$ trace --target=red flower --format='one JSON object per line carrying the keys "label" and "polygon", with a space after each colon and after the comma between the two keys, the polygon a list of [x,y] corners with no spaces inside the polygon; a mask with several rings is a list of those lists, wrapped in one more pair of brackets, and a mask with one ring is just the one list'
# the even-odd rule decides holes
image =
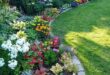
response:
{"label": "red flower", "polygon": [[36,63],[37,62],[36,57],[33,57],[31,62],[27,63],[31,65]]}
{"label": "red flower", "polygon": [[39,59],[38,60],[38,64],[44,64],[43,60]]}
{"label": "red flower", "polygon": [[52,41],[52,48],[59,48],[60,41],[58,37],[54,37]]}
{"label": "red flower", "polygon": [[26,59],[30,58],[31,57],[27,55],[29,54],[25,54],[24,57]]}
{"label": "red flower", "polygon": [[42,52],[40,51],[37,52],[38,56],[40,56],[43,60],[44,58],[44,56]]}
{"label": "red flower", "polygon": [[34,51],[37,51],[37,45],[35,43],[33,44],[31,49]]}
{"label": "red flower", "polygon": [[49,22],[53,19],[52,18],[44,15],[43,17],[42,15],[42,19]]}
{"label": "red flower", "polygon": [[40,45],[40,48],[43,48],[43,43],[41,41],[39,45]]}
{"label": "red flower", "polygon": [[42,52],[40,51],[37,52],[38,56],[42,56]]}

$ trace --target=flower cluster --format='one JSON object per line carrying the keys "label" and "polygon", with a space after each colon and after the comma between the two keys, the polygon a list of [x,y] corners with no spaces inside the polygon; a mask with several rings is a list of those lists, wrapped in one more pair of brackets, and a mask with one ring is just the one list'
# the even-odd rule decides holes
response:
{"label": "flower cluster", "polygon": [[20,31],[17,32],[18,39],[19,38],[26,38],[27,36],[25,32],[20,30]]}
{"label": "flower cluster", "polygon": [[14,59],[17,58],[18,54],[18,52],[27,53],[25,52],[29,51],[29,46],[30,46],[29,42],[27,42],[25,37],[19,38],[20,37],[16,35],[18,34],[14,34],[9,36],[11,37],[6,41],[3,42],[1,46],[3,49],[8,51],[9,52],[8,55],[9,55],[11,59],[12,60],[8,61],[8,66],[12,69],[14,69],[17,65],[17,61]]}
{"label": "flower cluster", "polygon": [[15,22],[11,23],[13,29],[21,30],[26,28],[26,23],[22,21],[13,21]]}
{"label": "flower cluster", "polygon": [[31,59],[33,61],[29,61],[28,64],[33,65],[37,63],[38,64],[43,64],[44,57],[43,52],[44,47],[40,44],[39,45],[35,43],[32,45],[31,46],[31,50],[26,53],[25,52],[24,58],[30,60]]}
{"label": "flower cluster", "polygon": [[45,24],[38,24],[36,27],[36,31],[44,33],[46,36],[49,35],[50,30],[50,26],[49,26]]}
{"label": "flower cluster", "polygon": [[62,55],[61,60],[64,64],[64,69],[68,71],[69,72],[77,72],[77,68],[76,65],[74,65],[71,59],[72,59],[70,53],[64,52]]}
{"label": "flower cluster", "polygon": [[47,39],[48,35],[49,36],[51,28],[50,28],[49,24],[50,18],[48,18],[44,16],[36,16],[32,22],[31,21],[32,29],[36,30],[38,37],[39,40],[43,40]]}
{"label": "flower cluster", "polygon": [[8,65],[11,69],[15,69],[15,67],[16,67],[18,62],[17,61],[13,59],[13,60],[8,61]]}
{"label": "flower cluster", "polygon": [[59,13],[59,10],[56,8],[52,8],[51,11],[54,15]]}
{"label": "flower cluster", "polygon": [[50,70],[56,75],[60,74],[59,73],[63,71],[63,67],[59,64],[57,62],[55,66],[52,66],[52,68]]}

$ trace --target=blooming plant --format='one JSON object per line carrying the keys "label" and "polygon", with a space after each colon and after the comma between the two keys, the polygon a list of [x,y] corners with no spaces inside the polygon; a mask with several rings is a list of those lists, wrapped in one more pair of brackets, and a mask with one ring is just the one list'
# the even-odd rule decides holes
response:
{"label": "blooming plant", "polygon": [[36,70],[34,75],[46,75],[47,73],[46,72],[46,68],[42,67],[40,67],[39,71],[38,69]]}
{"label": "blooming plant", "polygon": [[8,59],[7,58],[5,62],[5,57],[4,57],[0,60],[1,66],[2,67],[4,67],[4,65],[7,65],[10,69],[15,70],[17,70],[15,69],[19,66],[23,66],[21,65],[20,64],[22,60],[23,62],[22,58],[23,54],[29,51],[30,43],[26,41],[26,37],[22,37],[18,38],[20,37],[16,34],[12,34],[14,35],[10,35],[9,39],[3,42],[1,46],[4,50],[5,51],[9,53],[7,53],[9,58]]}
{"label": "blooming plant", "polygon": [[13,23],[11,23],[12,28],[18,30],[22,30],[26,28],[26,23],[22,21],[13,21]]}
{"label": "blooming plant", "polygon": [[49,69],[56,75],[60,75],[58,74],[63,71],[63,67],[59,64],[57,62],[55,66],[51,66],[53,67]]}
{"label": "blooming plant", "polygon": [[50,32],[50,28],[48,20],[46,20],[40,16],[36,16],[32,22],[31,25],[32,25],[32,29],[35,29],[38,35],[38,39],[42,41],[43,41],[49,37]]}
{"label": "blooming plant", "polygon": [[53,17],[54,17],[60,13],[60,11],[56,8],[52,8],[51,11]]}
{"label": "blooming plant", "polygon": [[64,69],[69,72],[73,72],[76,73],[77,71],[77,67],[74,63],[73,65],[71,58],[72,60],[70,53],[64,52],[61,57],[61,61],[62,61],[64,65]]}

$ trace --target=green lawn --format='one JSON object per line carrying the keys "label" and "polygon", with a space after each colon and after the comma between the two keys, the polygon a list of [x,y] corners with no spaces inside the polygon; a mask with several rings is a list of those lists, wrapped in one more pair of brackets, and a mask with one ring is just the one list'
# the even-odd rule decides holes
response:
{"label": "green lawn", "polygon": [[86,72],[86,75],[110,75],[110,0],[98,0],[96,1],[94,0],[94,2],[88,3],[80,6],[60,15],[53,23],[52,25],[53,27],[53,33],[56,35],[60,36],[64,44],[65,43],[71,45],[77,50],[77,54],[79,58],[83,64],[85,68]]}

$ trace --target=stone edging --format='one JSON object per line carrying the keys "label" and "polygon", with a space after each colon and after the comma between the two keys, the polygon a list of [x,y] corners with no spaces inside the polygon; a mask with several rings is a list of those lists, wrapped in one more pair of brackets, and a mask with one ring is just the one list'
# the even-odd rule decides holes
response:
{"label": "stone edging", "polygon": [[[73,58],[72,56],[73,64],[77,65],[78,69],[78,71],[77,75],[85,75],[85,71],[83,66],[77,56],[72,52]],[[68,50],[66,51],[73,51],[73,48],[71,47],[68,47],[64,48]],[[66,10],[59,14],[57,17],[63,13],[66,12],[72,8],[70,8]],[[54,35],[51,31],[50,33],[50,36],[53,37],[54,37]],[[50,20],[49,26],[51,26],[51,25],[54,20],[52,20],[51,22]],[[61,43],[61,47],[64,47],[63,43],[62,45]]]}

